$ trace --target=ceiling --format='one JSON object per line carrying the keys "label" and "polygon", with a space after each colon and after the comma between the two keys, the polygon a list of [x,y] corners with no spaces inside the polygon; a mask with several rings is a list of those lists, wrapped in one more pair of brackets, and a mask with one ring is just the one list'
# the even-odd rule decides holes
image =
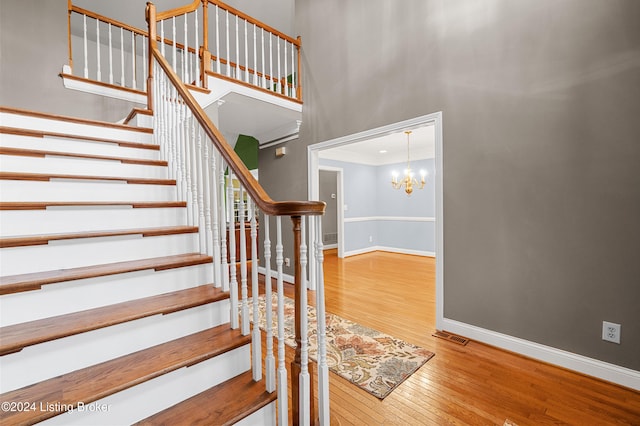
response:
{"label": "ceiling", "polygon": [[[352,143],[320,151],[319,158],[379,166],[377,165],[393,164],[407,161],[407,135],[401,131],[360,142]],[[410,160],[415,160],[435,158],[435,134],[433,124],[421,127],[409,129],[412,133],[410,135]]]}

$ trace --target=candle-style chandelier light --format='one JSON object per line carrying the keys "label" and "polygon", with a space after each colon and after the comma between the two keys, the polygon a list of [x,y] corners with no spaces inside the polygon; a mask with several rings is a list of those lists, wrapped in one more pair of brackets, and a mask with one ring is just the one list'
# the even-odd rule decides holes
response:
{"label": "candle-style chandelier light", "polygon": [[394,171],[392,175],[392,187],[395,189],[399,189],[403,188],[408,196],[412,194],[414,188],[423,189],[426,183],[425,179],[427,174],[426,170],[420,170],[421,180],[419,181],[415,178],[410,165],[410,149],[409,147],[411,130],[403,132],[407,135],[407,166],[404,171],[404,175],[401,180],[398,180],[398,173]]}

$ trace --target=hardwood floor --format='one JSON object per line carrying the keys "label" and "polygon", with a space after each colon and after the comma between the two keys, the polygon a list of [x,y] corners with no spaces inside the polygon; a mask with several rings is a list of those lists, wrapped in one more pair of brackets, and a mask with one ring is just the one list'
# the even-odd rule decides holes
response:
{"label": "hardwood floor", "polygon": [[[382,401],[361,390],[335,374],[330,373],[330,396],[332,425],[502,425],[507,418],[520,426],[549,424],[598,425],[619,424],[640,425],[640,393],[472,341],[464,346],[431,336],[435,328],[435,260],[431,258],[378,252],[338,260],[335,252],[327,251],[325,259],[326,310],[435,352],[435,356]],[[290,358],[292,351],[288,347],[287,353]]]}

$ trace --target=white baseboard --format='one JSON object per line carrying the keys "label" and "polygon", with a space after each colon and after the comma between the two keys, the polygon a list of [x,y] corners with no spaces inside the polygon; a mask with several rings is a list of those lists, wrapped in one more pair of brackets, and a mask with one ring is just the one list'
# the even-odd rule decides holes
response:
{"label": "white baseboard", "polygon": [[[289,274],[287,274],[283,273],[283,281],[292,284],[296,283],[295,282],[295,277]],[[258,272],[266,276],[266,268],[261,266],[258,267]],[[271,271],[272,277],[273,278],[277,278],[277,271],[273,270]]]}
{"label": "white baseboard", "polygon": [[640,372],[598,360],[515,337],[496,332],[447,318],[443,318],[443,330],[450,332],[503,349],[591,376],[640,391]]}
{"label": "white baseboard", "polygon": [[429,257],[435,257],[435,252],[429,251],[424,251],[407,249],[391,247],[381,246],[372,246],[356,250],[348,251],[344,253],[344,257],[346,257],[378,251],[382,251],[396,253],[415,255]]}

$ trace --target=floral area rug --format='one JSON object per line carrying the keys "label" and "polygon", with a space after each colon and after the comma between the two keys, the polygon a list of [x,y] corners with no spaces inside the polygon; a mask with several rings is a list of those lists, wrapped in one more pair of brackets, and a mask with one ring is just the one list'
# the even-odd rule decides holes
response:
{"label": "floral area rug", "polygon": [[[424,349],[332,314],[326,313],[327,363],[330,370],[382,400],[412,374],[436,354]],[[285,297],[285,343],[292,348],[296,346],[294,332],[294,300]],[[316,311],[314,307],[308,306],[309,327],[310,358],[317,362],[316,319]],[[259,328],[266,330],[265,307],[265,299],[263,295],[259,299]],[[274,337],[277,336],[277,301],[275,293],[272,300],[273,320],[272,328]]]}

